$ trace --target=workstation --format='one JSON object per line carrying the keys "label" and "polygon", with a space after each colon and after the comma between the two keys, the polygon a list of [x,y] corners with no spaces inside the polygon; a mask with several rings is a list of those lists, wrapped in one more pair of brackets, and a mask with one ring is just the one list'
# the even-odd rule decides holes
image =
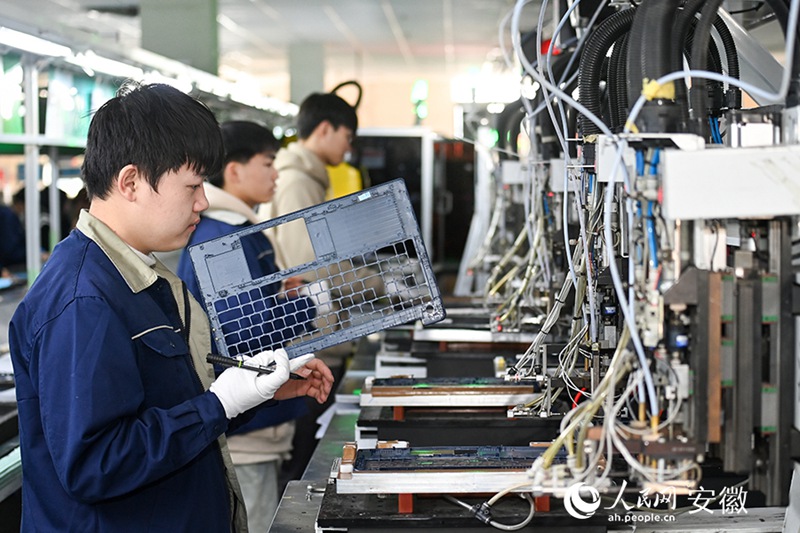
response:
{"label": "workstation", "polygon": [[[24,260],[0,261],[0,531],[83,528],[91,515],[102,531],[142,524],[115,507],[118,502],[141,502],[209,457],[178,437],[160,462],[148,447],[147,468],[128,470],[118,441],[98,450],[110,462],[92,474],[86,450],[61,474],[60,440],[104,443],[104,430],[65,423],[48,429],[49,413],[31,416],[31,394],[44,406],[47,380],[31,355],[53,340],[38,317],[22,322],[36,298],[62,294],[68,276],[45,276],[59,244],[89,232],[86,217],[96,217],[173,286],[171,329],[161,349],[149,334],[167,326],[146,323],[128,336],[143,382],[169,386],[175,362],[208,366],[196,399],[138,398],[127,385],[103,393],[122,421],[178,420],[171,410],[195,402],[210,447],[223,458],[231,502],[203,510],[237,530],[283,532],[502,531],[800,531],[800,298],[798,274],[800,233],[800,1],[564,0],[287,2],[276,0],[106,2],[12,1],[0,16],[0,186],[24,233]],[[204,178],[185,237],[162,244],[165,204],[135,225],[122,211],[100,209],[117,195],[83,187],[97,150],[95,112],[129,95],[116,91],[132,80],[202,104],[199,114],[220,124],[221,140],[182,136],[180,162]],[[246,168],[252,153],[228,159],[237,126],[256,123],[266,134],[269,200],[242,193],[236,217],[214,203],[221,190],[236,197],[227,170]],[[236,432],[265,413],[288,413],[259,429],[289,428],[279,452],[237,448],[249,434]],[[162,518],[156,509],[146,528],[190,527],[203,513],[180,499]],[[80,511],[47,511],[37,484],[55,478]],[[88,372],[67,372],[77,406],[103,381],[104,364]],[[86,341],[81,321],[59,341],[81,362]],[[315,97],[345,110],[307,126]],[[25,460],[41,450],[52,445],[53,466],[33,473]],[[248,497],[252,485],[275,485],[269,511]],[[273,477],[248,479],[240,466],[258,464],[268,455]],[[305,153],[314,154],[310,182],[297,181]],[[209,333],[205,352],[197,356],[198,320]],[[153,362],[145,374],[143,352],[151,348],[165,357]],[[207,220],[229,229],[216,235],[201,233]],[[287,376],[263,389],[282,364],[285,352]],[[247,518],[236,515],[239,483]],[[136,456],[136,439],[125,440],[126,454]],[[308,202],[287,202],[292,189]],[[108,495],[80,492],[95,484]],[[128,353],[115,344],[105,357]],[[132,192],[117,206],[136,204]],[[226,150],[219,162],[206,151]],[[245,398],[246,381],[258,392]]]}

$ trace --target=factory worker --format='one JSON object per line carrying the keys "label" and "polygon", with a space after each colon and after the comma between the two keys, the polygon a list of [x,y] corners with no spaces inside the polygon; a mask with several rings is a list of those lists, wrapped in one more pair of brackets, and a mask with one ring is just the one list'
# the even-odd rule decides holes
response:
{"label": "factory worker", "polygon": [[[9,339],[16,384],[23,477],[22,531],[247,531],[246,513],[223,433],[250,418],[257,409],[281,409],[274,401],[307,395],[323,403],[331,390],[332,374],[320,360],[301,358],[289,362],[283,350],[258,354],[251,362],[263,366],[274,362],[274,372],[262,373],[229,367],[215,379],[212,367],[203,361],[210,350],[209,319],[181,282],[151,254],[184,247],[207,205],[202,185],[205,176],[220,170],[224,150],[214,115],[196,100],[167,85],[125,86],[96,112],[90,126],[82,172],[91,205],[80,217],[76,228],[55,250],[11,319]],[[308,379],[287,381],[291,370]]]}

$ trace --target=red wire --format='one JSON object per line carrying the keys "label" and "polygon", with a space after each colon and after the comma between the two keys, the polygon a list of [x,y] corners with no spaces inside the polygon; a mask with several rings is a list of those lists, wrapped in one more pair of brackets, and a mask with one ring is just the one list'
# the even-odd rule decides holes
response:
{"label": "red wire", "polygon": [[577,405],[578,401],[583,394],[583,390],[584,391],[587,389],[584,387],[582,387],[580,391],[576,394],[573,400],[573,408],[578,406]]}

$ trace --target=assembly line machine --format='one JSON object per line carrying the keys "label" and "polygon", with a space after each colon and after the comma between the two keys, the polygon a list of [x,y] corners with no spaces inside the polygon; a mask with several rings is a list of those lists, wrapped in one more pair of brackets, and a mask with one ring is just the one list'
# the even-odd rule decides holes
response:
{"label": "assembly line machine", "polygon": [[[303,484],[289,486],[276,519],[274,531],[285,531],[293,509],[314,515],[316,531],[437,530],[564,530],[579,526],[597,530],[710,530],[797,531],[800,526],[798,370],[797,246],[800,209],[800,120],[800,48],[796,33],[800,2],[776,0],[760,4],[766,18],[755,21],[722,2],[541,2],[536,31],[525,35],[519,22],[534,11],[519,0],[505,21],[511,36],[507,58],[521,69],[521,97],[493,119],[498,141],[493,150],[478,151],[475,216],[453,296],[442,300],[446,319],[387,328],[368,357],[337,397],[352,412],[331,422],[336,439],[323,440]],[[786,36],[784,69],[750,32],[768,19]],[[543,22],[551,14],[555,30]]]}

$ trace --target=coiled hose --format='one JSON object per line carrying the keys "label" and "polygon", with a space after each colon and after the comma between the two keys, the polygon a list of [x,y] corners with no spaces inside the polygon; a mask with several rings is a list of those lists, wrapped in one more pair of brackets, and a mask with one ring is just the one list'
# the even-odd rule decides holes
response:
{"label": "coiled hose", "polygon": [[607,79],[608,94],[609,98],[610,122],[610,129],[614,132],[618,132],[622,131],[628,112],[628,90],[627,69],[629,34],[626,33],[614,43],[612,53],[610,58]]}
{"label": "coiled hose", "polygon": [[[628,9],[616,13],[608,18],[599,25],[585,43],[579,66],[579,100],[590,112],[602,118],[602,110],[599,87],[602,71],[602,65],[608,51],[615,42],[630,31],[636,13],[636,9]],[[585,117],[580,117],[579,123],[579,130],[583,137],[601,133],[600,128]],[[605,118],[604,122],[609,123]]]}
{"label": "coiled hose", "polygon": [[[708,63],[708,52],[710,37],[710,31],[719,8],[723,0],[709,0],[702,9],[701,16],[694,33],[691,51],[691,58],[694,68],[698,70],[706,70]],[[693,79],[693,85],[690,94],[690,101],[692,125],[692,130],[700,135],[706,136],[707,128],[706,123],[707,117],[705,101],[705,93],[706,81],[701,78]]]}
{"label": "coiled hose", "polygon": [[[655,80],[671,71],[672,30],[674,18],[677,13],[680,0],[645,0],[638,8],[631,27],[629,42],[629,50],[642,50],[643,54],[629,54],[628,61],[629,100],[633,102],[638,98],[642,91],[645,80]],[[664,97],[672,99],[674,95]]]}

